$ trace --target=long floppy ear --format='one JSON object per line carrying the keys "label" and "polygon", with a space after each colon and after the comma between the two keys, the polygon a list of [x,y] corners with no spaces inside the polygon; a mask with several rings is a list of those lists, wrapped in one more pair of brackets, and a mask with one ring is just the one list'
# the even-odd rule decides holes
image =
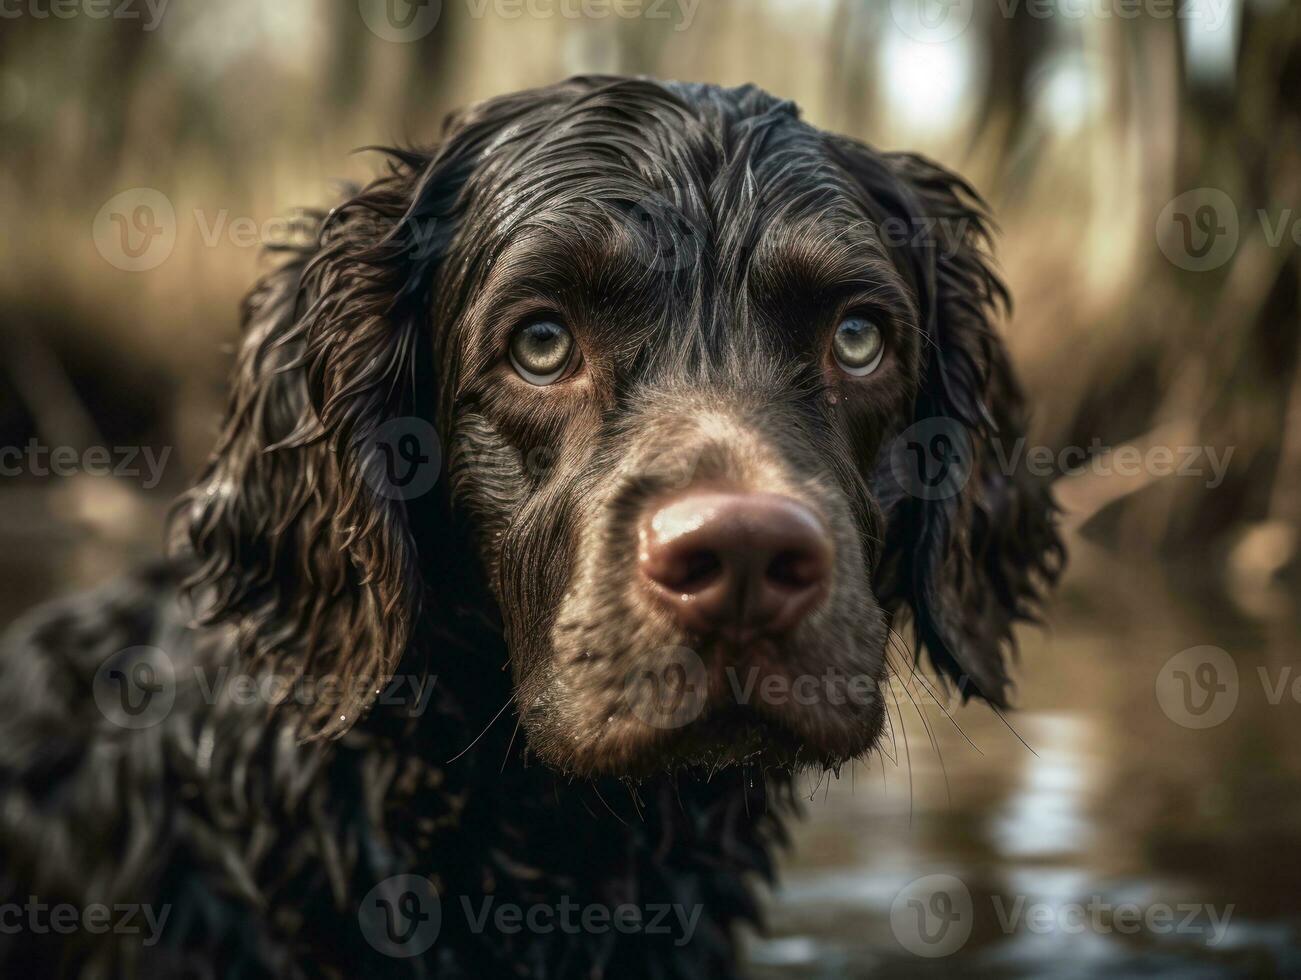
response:
{"label": "long floppy ear", "polygon": [[[315,681],[317,694],[302,705],[304,733],[333,737],[351,727],[392,675],[410,639],[425,591],[407,509],[419,502],[383,481],[398,433],[417,440],[419,452],[401,451],[424,466],[437,466],[429,311],[433,263],[446,243],[450,192],[440,192],[439,155],[391,150],[387,173],[324,217],[315,217],[313,246],[287,249],[289,260],[259,283],[243,303],[243,329],[223,431],[203,474],[176,511],[180,546],[197,565],[188,584],[203,622],[232,627],[244,657],[269,665],[285,679]],[[431,474],[403,474],[426,481]]]}
{"label": "long floppy ear", "polygon": [[974,694],[997,706],[1006,706],[1010,682],[1005,658],[1014,650],[1012,627],[1019,620],[1034,620],[1044,591],[1055,583],[1066,557],[1056,529],[1056,511],[1048,486],[1018,466],[1026,421],[1023,398],[1004,345],[993,329],[994,317],[1011,306],[1007,291],[989,263],[990,225],[983,201],[963,179],[916,155],[874,153],[861,146],[841,144],[846,164],[872,200],[908,234],[889,237],[916,290],[924,333],[921,372],[911,425],[883,450],[874,486],[887,518],[882,601],[911,609],[919,649],[924,648],[938,672],[956,683],[965,700]]}

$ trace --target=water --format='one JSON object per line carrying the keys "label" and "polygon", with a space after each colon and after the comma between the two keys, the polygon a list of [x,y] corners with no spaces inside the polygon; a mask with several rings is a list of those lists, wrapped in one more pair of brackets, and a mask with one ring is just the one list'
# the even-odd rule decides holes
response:
{"label": "water", "polygon": [[[936,742],[933,748],[915,707],[903,700],[907,748],[896,716],[892,758],[861,763],[838,781],[808,786],[808,819],[798,826],[769,910],[770,935],[749,945],[755,977],[1301,976],[1301,682],[1301,643],[1291,614],[1255,620],[1195,581],[1172,584],[1161,570],[1114,562],[1072,576],[1052,612],[1052,631],[1023,633],[1018,710],[1003,721],[980,705],[954,709],[951,723],[932,699],[918,693]],[[1164,667],[1178,652],[1207,644],[1226,650],[1238,676],[1196,674],[1203,652]]]}

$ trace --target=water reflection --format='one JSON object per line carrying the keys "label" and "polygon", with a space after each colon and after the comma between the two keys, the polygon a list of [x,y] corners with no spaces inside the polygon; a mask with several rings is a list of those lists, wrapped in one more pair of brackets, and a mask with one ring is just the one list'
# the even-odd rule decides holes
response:
{"label": "water reflection", "polygon": [[[754,977],[889,976],[1301,976],[1301,898],[1296,889],[1301,856],[1301,777],[1294,748],[1301,733],[1301,709],[1290,685],[1301,660],[1294,621],[1252,619],[1196,582],[1171,583],[1162,570],[1107,567],[1075,573],[1053,612],[1052,633],[1025,632],[1019,710],[1004,721],[978,705],[953,711],[971,746],[932,702],[927,713],[934,749],[914,707],[905,701],[895,723],[896,743],[906,734],[911,752],[863,763],[836,783],[816,787],[770,906],[770,936],[750,944]],[[1206,643],[1228,650],[1237,671],[1236,704],[1223,723],[1204,729],[1189,727],[1158,704],[1155,687],[1163,665],[1178,652]]]}

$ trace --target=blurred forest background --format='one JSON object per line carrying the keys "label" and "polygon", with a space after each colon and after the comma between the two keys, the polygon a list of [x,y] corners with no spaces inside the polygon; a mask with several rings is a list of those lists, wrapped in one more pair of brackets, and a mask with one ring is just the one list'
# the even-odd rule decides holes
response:
{"label": "blurred forest background", "polygon": [[[1296,606],[1301,497],[1301,4],[1295,0],[1186,0],[1109,0],[593,0],[255,0],[0,0],[0,446],[140,446],[170,453],[157,486],[142,477],[0,475],[0,616],[158,553],[166,505],[197,471],[214,437],[242,295],[264,264],[259,245],[284,234],[295,208],[330,206],[343,180],[365,180],[377,162],[357,146],[434,140],[445,112],[468,102],[590,71],[757,85],[798,102],[810,121],[890,149],[917,149],[964,173],[989,200],[1002,228],[998,254],[1018,305],[1005,330],[1035,410],[1031,444],[1088,449],[1101,464],[1127,446],[1148,454],[1197,448],[1202,476],[1161,475],[1153,465],[1127,477],[1093,465],[1059,481],[1073,564],[1048,634],[1026,631],[1021,711],[1011,723],[975,707],[961,712],[961,739],[923,695],[902,692],[888,752],[856,766],[802,827],[773,907],[773,936],[752,953],[761,976],[890,975],[946,976],[958,961],[903,956],[889,914],[899,886],[926,869],[958,874],[979,904],[986,896],[1190,898],[1237,910],[1224,944],[1168,947],[1158,937],[1033,935],[981,919],[960,961],[970,975],[1301,975],[1301,711],[1253,683],[1256,670],[1286,679],[1298,665]],[[1171,653],[1208,642],[1230,649],[1242,678],[1242,707],[1215,728],[1197,731],[1157,704]],[[163,232],[139,260],[111,244],[139,214]],[[1207,478],[1207,449],[1229,464],[1222,483]],[[135,10],[136,18],[92,16],[91,10]]]}

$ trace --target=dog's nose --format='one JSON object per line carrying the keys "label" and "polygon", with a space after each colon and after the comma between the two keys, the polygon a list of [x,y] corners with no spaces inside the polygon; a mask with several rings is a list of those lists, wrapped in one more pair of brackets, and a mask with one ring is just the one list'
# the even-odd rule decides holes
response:
{"label": "dog's nose", "polygon": [[832,567],[832,542],[821,520],[807,507],[790,498],[773,494],[733,492],[698,492],[671,501],[646,516],[639,530],[640,571],[661,600],[668,604],[684,627],[694,632],[720,635],[742,642],[760,634],[777,635],[790,631],[817,603],[825,591]]}

